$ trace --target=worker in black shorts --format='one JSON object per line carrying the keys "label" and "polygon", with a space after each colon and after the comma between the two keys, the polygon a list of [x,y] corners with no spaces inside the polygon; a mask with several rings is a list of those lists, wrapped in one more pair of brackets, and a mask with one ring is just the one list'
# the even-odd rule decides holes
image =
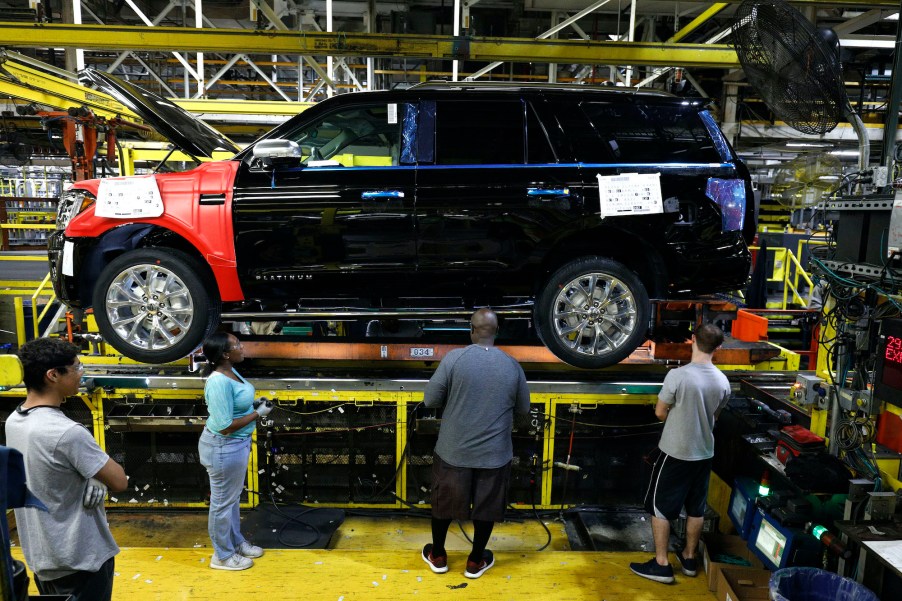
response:
{"label": "worker in black shorts", "polygon": [[445,573],[449,570],[445,539],[452,520],[474,520],[473,545],[463,574],[469,578],[478,578],[494,565],[494,555],[486,547],[495,523],[504,520],[513,451],[511,435],[514,413],[524,415],[529,412],[529,393],[524,372],[515,359],[493,346],[499,325],[496,314],[489,309],[480,309],[471,318],[471,345],[448,352],[425,388],[424,401],[425,407],[444,407],[441,426],[433,460],[432,507],[432,542],[423,548],[422,557],[434,573]]}
{"label": "worker in black shorts", "polygon": [[638,575],[661,583],[672,583],[674,578],[668,555],[670,521],[678,518],[684,505],[687,513],[686,546],[676,554],[684,575],[694,576],[698,573],[696,553],[702,529],[714,448],[713,428],[717,416],[730,397],[730,386],[726,377],[712,362],[713,353],[723,342],[723,331],[710,323],[698,327],[692,339],[692,359],[690,363],[669,372],[664,379],[655,410],[656,417],[665,423],[658,446],[660,452],[654,466],[644,505],[651,515],[656,557],[644,563],[630,563],[630,569]]}

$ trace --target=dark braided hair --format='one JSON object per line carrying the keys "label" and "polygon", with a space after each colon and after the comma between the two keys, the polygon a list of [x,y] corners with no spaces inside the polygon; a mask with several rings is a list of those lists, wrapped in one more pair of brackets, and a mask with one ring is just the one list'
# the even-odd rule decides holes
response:
{"label": "dark braided hair", "polygon": [[203,377],[208,377],[223,360],[224,356],[230,349],[230,345],[229,334],[224,332],[216,332],[209,337],[203,344],[203,352],[208,362],[202,372]]}

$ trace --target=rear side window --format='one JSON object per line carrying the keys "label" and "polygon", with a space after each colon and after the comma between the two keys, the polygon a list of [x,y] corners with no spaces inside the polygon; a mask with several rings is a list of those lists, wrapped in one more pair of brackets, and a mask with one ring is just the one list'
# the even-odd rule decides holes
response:
{"label": "rear side window", "polygon": [[519,100],[509,101],[437,101],[436,106],[436,164],[451,165],[476,164],[523,164],[525,157],[524,122],[524,104]]}
{"label": "rear side window", "polygon": [[687,104],[628,102],[581,102],[582,111],[598,136],[598,141],[613,158],[614,162],[639,163],[720,163],[722,160],[699,114],[700,107]]}
{"label": "rear side window", "polygon": [[557,163],[560,158],[556,156],[549,139],[549,134],[544,123],[540,121],[535,111],[534,107],[530,105],[527,109],[527,143],[528,163],[533,164],[542,164]]}
{"label": "rear side window", "polygon": [[609,144],[603,140],[593,124],[581,109],[578,101],[556,101],[554,108],[556,117],[565,132],[577,160],[586,163],[609,163],[617,161]]}

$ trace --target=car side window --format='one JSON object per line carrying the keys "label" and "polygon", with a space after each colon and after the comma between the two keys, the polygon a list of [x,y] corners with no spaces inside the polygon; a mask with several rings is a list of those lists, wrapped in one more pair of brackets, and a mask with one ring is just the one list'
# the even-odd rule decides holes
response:
{"label": "car side window", "polygon": [[524,116],[524,105],[520,100],[508,101],[485,101],[475,102],[438,100],[436,104],[436,116],[435,137],[436,151],[435,164],[447,165],[480,164],[525,164]]}
{"label": "car side window", "polygon": [[620,158],[613,147],[603,140],[595,126],[586,116],[576,101],[561,101],[555,103],[555,114],[569,141],[576,156],[576,160],[588,163],[605,163],[618,162]]}
{"label": "car side window", "polygon": [[531,105],[527,107],[527,147],[528,163],[533,164],[542,164],[555,163],[559,162],[559,157],[557,157],[549,139],[549,133],[543,123],[539,118],[533,106]]}
{"label": "car side window", "polygon": [[324,166],[367,167],[376,166],[400,166],[400,125],[403,120],[404,105],[393,103],[375,103],[342,107],[290,133],[286,138],[298,143],[302,150],[302,163],[312,168]]}
{"label": "car side window", "polygon": [[721,159],[699,115],[700,107],[689,104],[659,103],[636,101],[614,101],[610,102],[581,102],[582,110],[597,132],[602,143],[608,147],[618,161],[632,163],[720,163]]}

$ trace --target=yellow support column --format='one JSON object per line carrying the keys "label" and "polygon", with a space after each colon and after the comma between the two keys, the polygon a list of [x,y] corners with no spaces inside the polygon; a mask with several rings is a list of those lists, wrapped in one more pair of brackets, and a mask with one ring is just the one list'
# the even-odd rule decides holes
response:
{"label": "yellow support column", "polygon": [[[816,375],[823,378],[827,382],[834,382],[834,377],[832,371],[833,367],[829,362],[829,352],[835,344],[836,332],[835,328],[828,322],[820,324],[818,357],[816,371]],[[835,301],[832,297],[828,297],[825,301],[823,314],[828,314],[832,311],[835,305]],[[826,343],[821,343],[821,340],[832,341],[829,348]]]}
{"label": "yellow support column", "polygon": [[24,303],[22,297],[17,296],[13,298],[14,308],[14,316],[16,330],[17,346],[21,347],[26,342],[24,311]]}
{"label": "yellow support column", "polygon": [[554,414],[555,406],[551,398],[546,396],[543,405],[543,411],[545,418],[539,426],[543,429],[543,460],[540,466],[541,481],[542,485],[540,503],[541,506],[546,508],[551,507],[552,501],[552,488],[553,472],[554,450]]}
{"label": "yellow support column", "polygon": [[258,465],[257,440],[257,432],[255,428],[252,438],[247,478],[248,502],[241,506],[253,508],[260,504],[259,470]]}
{"label": "yellow support column", "polygon": [[134,162],[134,149],[127,146],[121,148],[120,159],[120,174],[123,176],[129,176],[134,175],[135,171]]}
{"label": "yellow support column", "polygon": [[828,409],[819,409],[813,408],[811,412],[811,419],[810,430],[818,436],[827,437]]}
{"label": "yellow support column", "polygon": [[92,416],[94,436],[97,441],[99,446],[106,452],[105,437],[105,424],[103,408],[103,396],[100,392],[94,393],[94,401],[89,404],[86,397],[84,400],[91,410]]}
{"label": "yellow support column", "polygon": [[408,436],[408,417],[407,412],[408,400],[413,400],[405,397],[401,397],[397,399],[396,408],[396,474],[395,492],[396,496],[395,507],[401,507],[400,499],[406,499],[407,485],[406,479],[408,462],[408,456],[409,450],[407,446]]}

